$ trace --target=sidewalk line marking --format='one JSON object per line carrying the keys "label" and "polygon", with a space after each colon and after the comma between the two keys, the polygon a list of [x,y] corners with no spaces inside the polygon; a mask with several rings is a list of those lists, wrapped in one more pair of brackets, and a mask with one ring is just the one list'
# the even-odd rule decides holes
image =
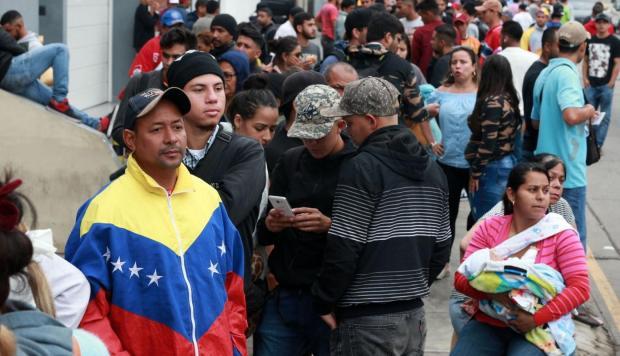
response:
{"label": "sidewalk line marking", "polygon": [[593,280],[596,284],[603,298],[604,303],[609,311],[617,329],[620,330],[620,301],[609,281],[605,275],[602,269],[591,252],[590,247],[588,250],[587,263]]}

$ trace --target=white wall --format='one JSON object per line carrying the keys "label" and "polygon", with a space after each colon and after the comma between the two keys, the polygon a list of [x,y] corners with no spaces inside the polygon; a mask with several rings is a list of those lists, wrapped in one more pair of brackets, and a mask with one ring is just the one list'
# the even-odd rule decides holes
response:
{"label": "white wall", "polygon": [[67,16],[66,26],[67,42],[70,52],[70,74],[69,99],[74,106],[83,109],[91,107],[108,101],[110,92],[109,81],[109,44],[111,0],[67,0]]}
{"label": "white wall", "polygon": [[231,15],[235,18],[238,23],[243,22],[248,22],[250,15],[254,13],[256,6],[259,2],[258,0],[220,0],[220,13],[226,13]]}

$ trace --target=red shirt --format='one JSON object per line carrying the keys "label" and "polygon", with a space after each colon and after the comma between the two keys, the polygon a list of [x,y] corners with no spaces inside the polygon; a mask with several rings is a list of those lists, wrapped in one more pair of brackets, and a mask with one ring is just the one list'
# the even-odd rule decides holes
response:
{"label": "red shirt", "polygon": [[495,53],[495,50],[501,46],[501,36],[502,24],[500,23],[488,31],[485,37],[485,42]]}
{"label": "red shirt", "polygon": [[155,70],[160,63],[161,59],[160,36],[156,36],[148,41],[144,45],[136,55],[131,65],[128,73],[131,78],[136,72],[146,73]]}
{"label": "red shirt", "polygon": [[435,28],[443,24],[442,20],[438,19],[417,29],[414,33],[412,41],[412,62],[417,65],[425,76],[427,75],[427,70],[433,56],[433,50],[430,43]]}
{"label": "red shirt", "polygon": [[[596,36],[597,31],[596,28],[596,22],[592,19],[590,19],[584,26],[587,31],[593,36]],[[614,26],[611,24],[609,24],[609,34],[611,34],[613,35],[615,31]]]}
{"label": "red shirt", "polygon": [[321,24],[322,34],[327,37],[333,40],[335,39],[335,21],[337,20],[339,12],[336,6],[330,3],[323,4],[323,6],[317,16]]}

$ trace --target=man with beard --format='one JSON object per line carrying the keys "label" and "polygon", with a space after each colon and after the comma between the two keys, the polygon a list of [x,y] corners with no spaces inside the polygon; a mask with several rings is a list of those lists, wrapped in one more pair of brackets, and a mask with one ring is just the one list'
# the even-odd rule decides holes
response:
{"label": "man with beard", "polygon": [[237,29],[237,22],[230,14],[220,14],[215,17],[211,23],[212,42],[214,47],[210,53],[218,59],[226,52],[234,48],[238,32]]}
{"label": "man with beard", "polygon": [[311,69],[314,64],[321,59],[321,52],[320,47],[309,41],[316,38],[317,30],[315,20],[311,15],[305,12],[295,15],[293,24],[297,35],[297,40],[302,52],[302,65],[306,70]]}

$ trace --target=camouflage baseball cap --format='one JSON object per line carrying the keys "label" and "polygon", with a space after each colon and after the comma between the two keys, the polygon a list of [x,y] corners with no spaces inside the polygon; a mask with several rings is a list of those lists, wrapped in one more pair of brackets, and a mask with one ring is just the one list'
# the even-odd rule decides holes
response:
{"label": "camouflage baseball cap", "polygon": [[288,133],[288,137],[293,137],[303,139],[319,139],[326,136],[332,128],[338,117],[326,117],[320,114],[321,109],[333,107],[338,104],[340,97],[336,90],[326,85],[316,84],[307,87],[297,95],[294,101],[294,106],[296,110],[296,115],[295,120]]}
{"label": "camouflage baseball cap", "polygon": [[327,117],[340,117],[354,115],[364,115],[368,114],[381,117],[385,117],[394,115],[398,113],[400,107],[399,98],[400,93],[391,83],[384,79],[375,77],[368,77],[349,83],[345,88],[343,96],[338,105],[334,105],[330,108],[321,110],[321,115]]}

